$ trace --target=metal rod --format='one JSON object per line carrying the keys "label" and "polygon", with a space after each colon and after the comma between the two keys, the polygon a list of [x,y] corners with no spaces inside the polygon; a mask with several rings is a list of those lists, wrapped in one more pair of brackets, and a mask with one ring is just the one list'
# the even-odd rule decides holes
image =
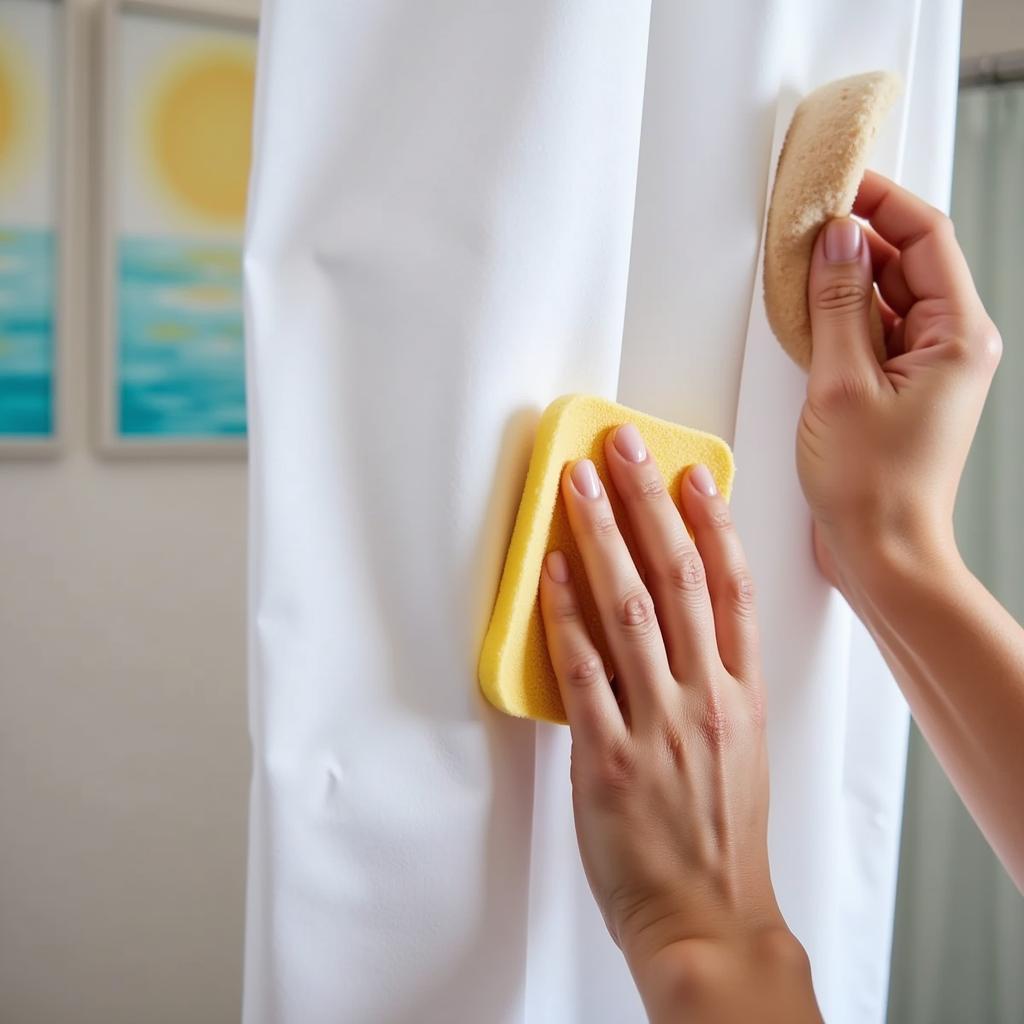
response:
{"label": "metal rod", "polygon": [[1024,50],[966,59],[961,62],[959,84],[961,88],[1019,83],[1024,82]]}

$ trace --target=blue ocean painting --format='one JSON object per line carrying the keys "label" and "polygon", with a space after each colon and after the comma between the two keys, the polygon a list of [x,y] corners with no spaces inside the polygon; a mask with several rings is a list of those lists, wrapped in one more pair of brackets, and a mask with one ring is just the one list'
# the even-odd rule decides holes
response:
{"label": "blue ocean painting", "polygon": [[243,324],[241,302],[241,260],[238,246],[185,240],[123,237],[118,242],[118,429],[121,437],[172,440],[227,439],[246,435]]}
{"label": "blue ocean painting", "polygon": [[52,435],[54,423],[53,415],[55,254],[54,233],[51,229],[4,228],[0,225],[0,435],[16,440],[46,438]]}

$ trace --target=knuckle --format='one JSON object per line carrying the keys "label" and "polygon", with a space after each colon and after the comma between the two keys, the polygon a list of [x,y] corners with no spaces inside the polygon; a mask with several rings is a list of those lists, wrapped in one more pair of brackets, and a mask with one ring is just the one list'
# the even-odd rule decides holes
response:
{"label": "knuckle", "polygon": [[713,751],[720,750],[728,741],[731,735],[732,725],[720,693],[713,689],[704,697],[699,723],[700,734],[708,748]]}
{"label": "knuckle", "polygon": [[657,626],[657,622],[654,604],[646,588],[640,588],[629,591],[618,603],[618,613],[619,623],[627,632],[641,638],[651,635]]}
{"label": "knuckle", "polygon": [[977,361],[977,349],[965,336],[958,335],[947,340],[944,347],[947,360],[956,366],[962,368],[968,368]]}
{"label": "knuckle", "polygon": [[728,599],[734,608],[745,614],[751,613],[755,603],[755,586],[751,576],[745,567],[740,567],[728,575],[726,586]]}
{"label": "knuckle", "polygon": [[576,653],[569,659],[566,676],[570,686],[585,689],[605,682],[606,678],[601,660],[594,652],[585,651]]}
{"label": "knuckle", "polygon": [[699,555],[695,550],[684,548],[673,553],[666,562],[664,568],[665,577],[670,587],[677,593],[690,597],[701,594],[706,586],[706,576],[703,563]]}
{"label": "knuckle", "polygon": [[681,770],[686,762],[686,743],[683,731],[674,720],[666,724],[661,733],[662,744],[669,763],[676,770]]}
{"label": "knuckle", "polygon": [[590,521],[590,531],[595,537],[604,539],[614,536],[618,531],[618,526],[613,514],[607,509],[594,515]]}
{"label": "knuckle", "polygon": [[728,505],[723,502],[719,502],[716,507],[712,508],[708,516],[708,520],[711,526],[721,531],[727,531],[731,529],[733,524]]}
{"label": "knuckle", "polygon": [[820,415],[863,404],[868,396],[868,388],[866,382],[859,377],[848,373],[835,373],[825,377],[812,377],[808,384],[808,402],[812,409]]}
{"label": "knuckle", "polygon": [[634,753],[628,743],[620,740],[610,745],[599,758],[592,774],[592,782],[598,798],[607,801],[613,801],[630,793],[636,780],[637,765]]}
{"label": "knuckle", "polygon": [[860,311],[866,307],[870,301],[872,289],[861,280],[854,278],[842,278],[830,282],[819,289],[814,299],[816,308],[826,313],[841,314]]}
{"label": "knuckle", "polygon": [[998,329],[993,321],[987,320],[980,332],[977,348],[979,360],[984,367],[994,372],[1001,360],[1004,348],[1002,337]]}
{"label": "knuckle", "polygon": [[571,623],[576,621],[580,616],[579,606],[574,601],[560,600],[549,605],[548,614],[552,623]]}
{"label": "knuckle", "polygon": [[635,495],[638,500],[655,502],[661,500],[662,495],[666,494],[666,489],[664,483],[659,474],[645,478],[639,481],[635,491]]}
{"label": "knuckle", "polygon": [[936,235],[951,242],[955,242],[956,234],[954,222],[950,216],[937,208],[933,207],[930,214],[930,230]]}

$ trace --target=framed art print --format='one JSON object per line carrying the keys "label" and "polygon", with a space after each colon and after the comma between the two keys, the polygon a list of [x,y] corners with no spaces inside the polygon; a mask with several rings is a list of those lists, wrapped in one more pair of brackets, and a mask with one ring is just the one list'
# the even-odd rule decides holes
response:
{"label": "framed art print", "polygon": [[137,0],[120,0],[107,7],[105,30],[106,113],[103,206],[104,274],[102,448],[113,453],[244,454],[246,431],[241,256],[248,175],[256,50],[256,20]]}
{"label": "framed art print", "polygon": [[63,5],[56,0],[0,0],[0,454],[51,454],[57,450],[62,430],[60,369],[64,347],[59,340],[64,325],[60,313],[64,276],[61,271],[64,238],[59,228],[63,192],[60,162],[63,137]]}

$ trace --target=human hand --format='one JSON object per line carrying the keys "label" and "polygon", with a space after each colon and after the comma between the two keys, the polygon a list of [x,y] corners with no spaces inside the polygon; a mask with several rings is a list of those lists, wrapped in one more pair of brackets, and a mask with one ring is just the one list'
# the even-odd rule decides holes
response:
{"label": "human hand", "polygon": [[623,951],[653,1019],[663,1011],[669,1020],[684,1000],[690,1008],[732,1005],[740,1019],[744,998],[756,998],[757,1019],[764,1019],[765,997],[785,983],[791,989],[778,1005],[806,1011],[802,1019],[817,1019],[805,953],[785,926],[770,881],[767,848],[768,781],[756,620],[749,573],[725,503],[705,466],[694,467],[682,478],[681,501],[695,544],[636,428],[630,423],[608,433],[604,446],[612,482],[627,511],[639,561],[647,567],[645,584],[616,522],[612,508],[590,459],[565,466],[560,487],[612,657],[617,697],[585,624],[564,554],[551,551],[541,574],[540,597],[546,640],[572,733],[571,773],[576,830],[587,878],[611,935]]}
{"label": "human hand", "polygon": [[[863,180],[853,210],[871,224],[862,230],[852,218],[827,223],[816,240],[807,290],[814,345],[807,394],[797,433],[797,463],[800,480],[814,518],[815,555],[827,578],[852,598],[867,574],[878,574],[892,558],[921,565],[946,562],[956,551],[952,520],[957,486],[1001,350],[1001,338],[979,299],[949,217],[880,175],[868,171]],[[880,367],[873,352],[868,327],[873,277],[880,293],[888,357]]]}

